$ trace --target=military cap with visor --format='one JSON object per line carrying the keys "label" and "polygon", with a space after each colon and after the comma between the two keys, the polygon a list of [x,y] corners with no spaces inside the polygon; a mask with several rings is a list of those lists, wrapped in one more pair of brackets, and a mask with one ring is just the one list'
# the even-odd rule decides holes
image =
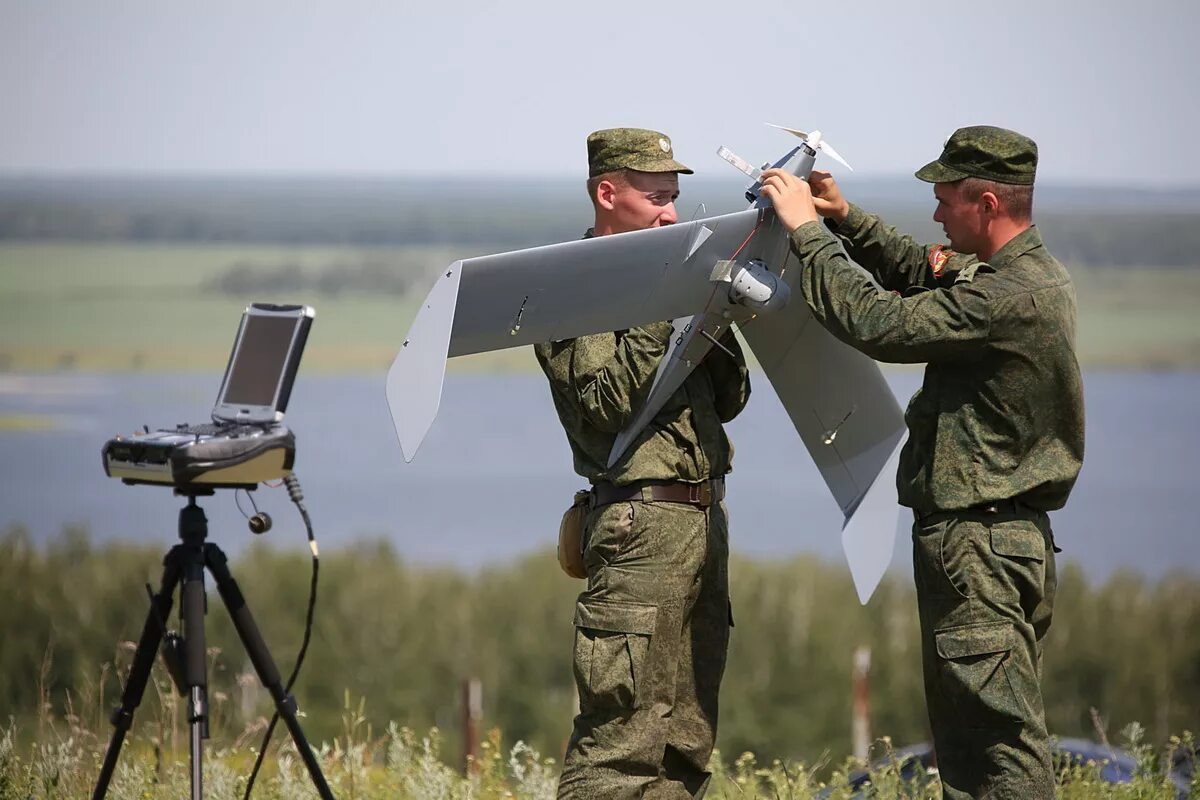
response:
{"label": "military cap with visor", "polygon": [[955,182],[970,177],[1008,184],[1033,185],[1038,157],[1037,144],[1031,139],[1014,131],[992,126],[973,126],[958,129],[949,137],[939,158],[914,173],[918,179],[931,183]]}
{"label": "military cap with visor", "polygon": [[666,135],[653,130],[633,128],[613,128],[593,132],[587,138],[589,177],[594,177],[622,169],[629,169],[642,172],[668,172],[694,174],[692,170],[674,159],[671,141]]}

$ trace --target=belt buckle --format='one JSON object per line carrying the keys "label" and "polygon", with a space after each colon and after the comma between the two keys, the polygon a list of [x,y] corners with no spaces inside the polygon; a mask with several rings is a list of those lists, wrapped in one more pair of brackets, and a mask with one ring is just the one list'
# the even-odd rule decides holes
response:
{"label": "belt buckle", "polygon": [[703,507],[711,506],[712,502],[712,488],[711,481],[706,481],[693,487],[694,491],[690,490],[689,493],[693,498],[692,502]]}

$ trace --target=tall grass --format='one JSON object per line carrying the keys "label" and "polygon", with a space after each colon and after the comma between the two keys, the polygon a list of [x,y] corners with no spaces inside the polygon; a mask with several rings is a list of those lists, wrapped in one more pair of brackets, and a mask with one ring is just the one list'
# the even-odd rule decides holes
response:
{"label": "tall grass", "polygon": [[[552,554],[542,554],[474,573],[407,566],[386,544],[365,544],[324,553],[315,635],[295,692],[312,742],[370,742],[372,768],[387,762],[380,749],[393,723],[416,731],[443,730],[438,753],[458,764],[461,679],[478,677],[484,686],[484,725],[556,758],[562,754],[575,703],[570,658],[573,599],[580,586],[560,574]],[[914,598],[907,576],[889,576],[870,605],[860,608],[845,570],[808,557],[772,563],[736,558],[730,567],[736,624],[722,694],[719,746],[725,754],[756,753],[759,764],[820,764],[828,774],[827,754],[850,752],[850,664],[856,647],[872,648],[871,697],[873,730],[905,745],[927,739]],[[148,605],[143,582],[158,583],[162,552],[156,547],[118,543],[98,545],[76,530],[35,546],[26,533],[0,533],[0,725],[10,719],[10,749],[28,766],[31,748],[70,747],[97,759]],[[1200,726],[1200,578],[1181,574],[1154,584],[1125,573],[1093,586],[1075,569],[1065,569],[1045,654],[1045,696],[1049,727],[1057,736],[1094,736],[1093,707],[1104,712],[1100,730],[1114,734],[1134,720],[1145,720],[1144,740],[1163,753],[1172,733]],[[215,763],[245,774],[271,707],[211,585],[206,629]],[[256,546],[231,565],[283,674],[289,673],[301,635],[309,565],[304,556]],[[157,668],[135,721],[133,752],[143,761],[168,763],[186,751],[187,729],[180,721],[180,701],[164,672]]]}
{"label": "tall grass", "polygon": [[[358,800],[549,800],[555,796],[558,764],[521,742],[505,746],[498,730],[492,731],[463,771],[449,767],[443,757],[441,736],[436,728],[423,735],[393,723],[376,736],[363,715],[364,705],[352,706],[347,695],[342,734],[314,748],[321,771],[335,797]],[[936,769],[911,769],[886,739],[877,742],[877,759],[869,766],[850,758],[831,771],[823,760],[813,764],[776,760],[765,766],[747,751],[728,764],[717,751],[709,764],[713,775],[708,796],[712,800],[848,800],[859,797],[920,799],[941,797]],[[79,718],[42,716],[43,738],[22,748],[14,724],[0,731],[0,800],[48,800],[91,796],[104,748],[104,732],[85,727]],[[1200,776],[1184,789],[1175,784],[1168,773],[1175,751],[1195,752],[1196,742],[1190,734],[1173,738],[1161,753],[1144,744],[1136,724],[1127,731],[1127,744],[1137,760],[1135,772],[1125,784],[1107,783],[1101,776],[1102,763],[1057,763],[1058,796],[1067,800],[1175,800],[1200,798]],[[188,749],[167,748],[152,732],[128,740],[106,795],[113,800],[165,800],[189,794]],[[211,743],[204,758],[203,778],[206,798],[242,798],[255,752],[249,744]],[[251,796],[263,800],[296,800],[319,797],[295,747],[289,742],[276,747]]]}

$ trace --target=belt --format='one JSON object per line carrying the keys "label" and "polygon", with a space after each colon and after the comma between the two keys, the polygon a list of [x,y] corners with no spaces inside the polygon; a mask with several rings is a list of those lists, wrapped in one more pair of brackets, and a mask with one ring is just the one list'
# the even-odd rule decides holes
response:
{"label": "belt", "polygon": [[919,522],[935,516],[976,515],[987,516],[1022,514],[1040,514],[1041,512],[1017,499],[1010,498],[976,505],[964,509],[946,510],[931,510],[913,509],[914,516]]}
{"label": "belt", "polygon": [[620,502],[635,500],[646,502],[671,502],[689,504],[704,508],[721,501],[725,495],[725,478],[716,478],[701,483],[665,482],[641,482],[625,486],[616,486],[610,483],[597,483],[592,487],[593,507]]}

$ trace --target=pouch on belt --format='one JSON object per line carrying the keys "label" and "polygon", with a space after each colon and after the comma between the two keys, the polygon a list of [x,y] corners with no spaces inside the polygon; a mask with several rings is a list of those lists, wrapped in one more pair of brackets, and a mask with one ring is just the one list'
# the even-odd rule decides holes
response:
{"label": "pouch on belt", "polygon": [[580,490],[575,493],[573,503],[563,514],[560,524],[557,549],[557,555],[560,566],[566,574],[574,578],[585,579],[587,575],[583,555],[583,531],[585,518],[589,510],[591,494],[590,490]]}

